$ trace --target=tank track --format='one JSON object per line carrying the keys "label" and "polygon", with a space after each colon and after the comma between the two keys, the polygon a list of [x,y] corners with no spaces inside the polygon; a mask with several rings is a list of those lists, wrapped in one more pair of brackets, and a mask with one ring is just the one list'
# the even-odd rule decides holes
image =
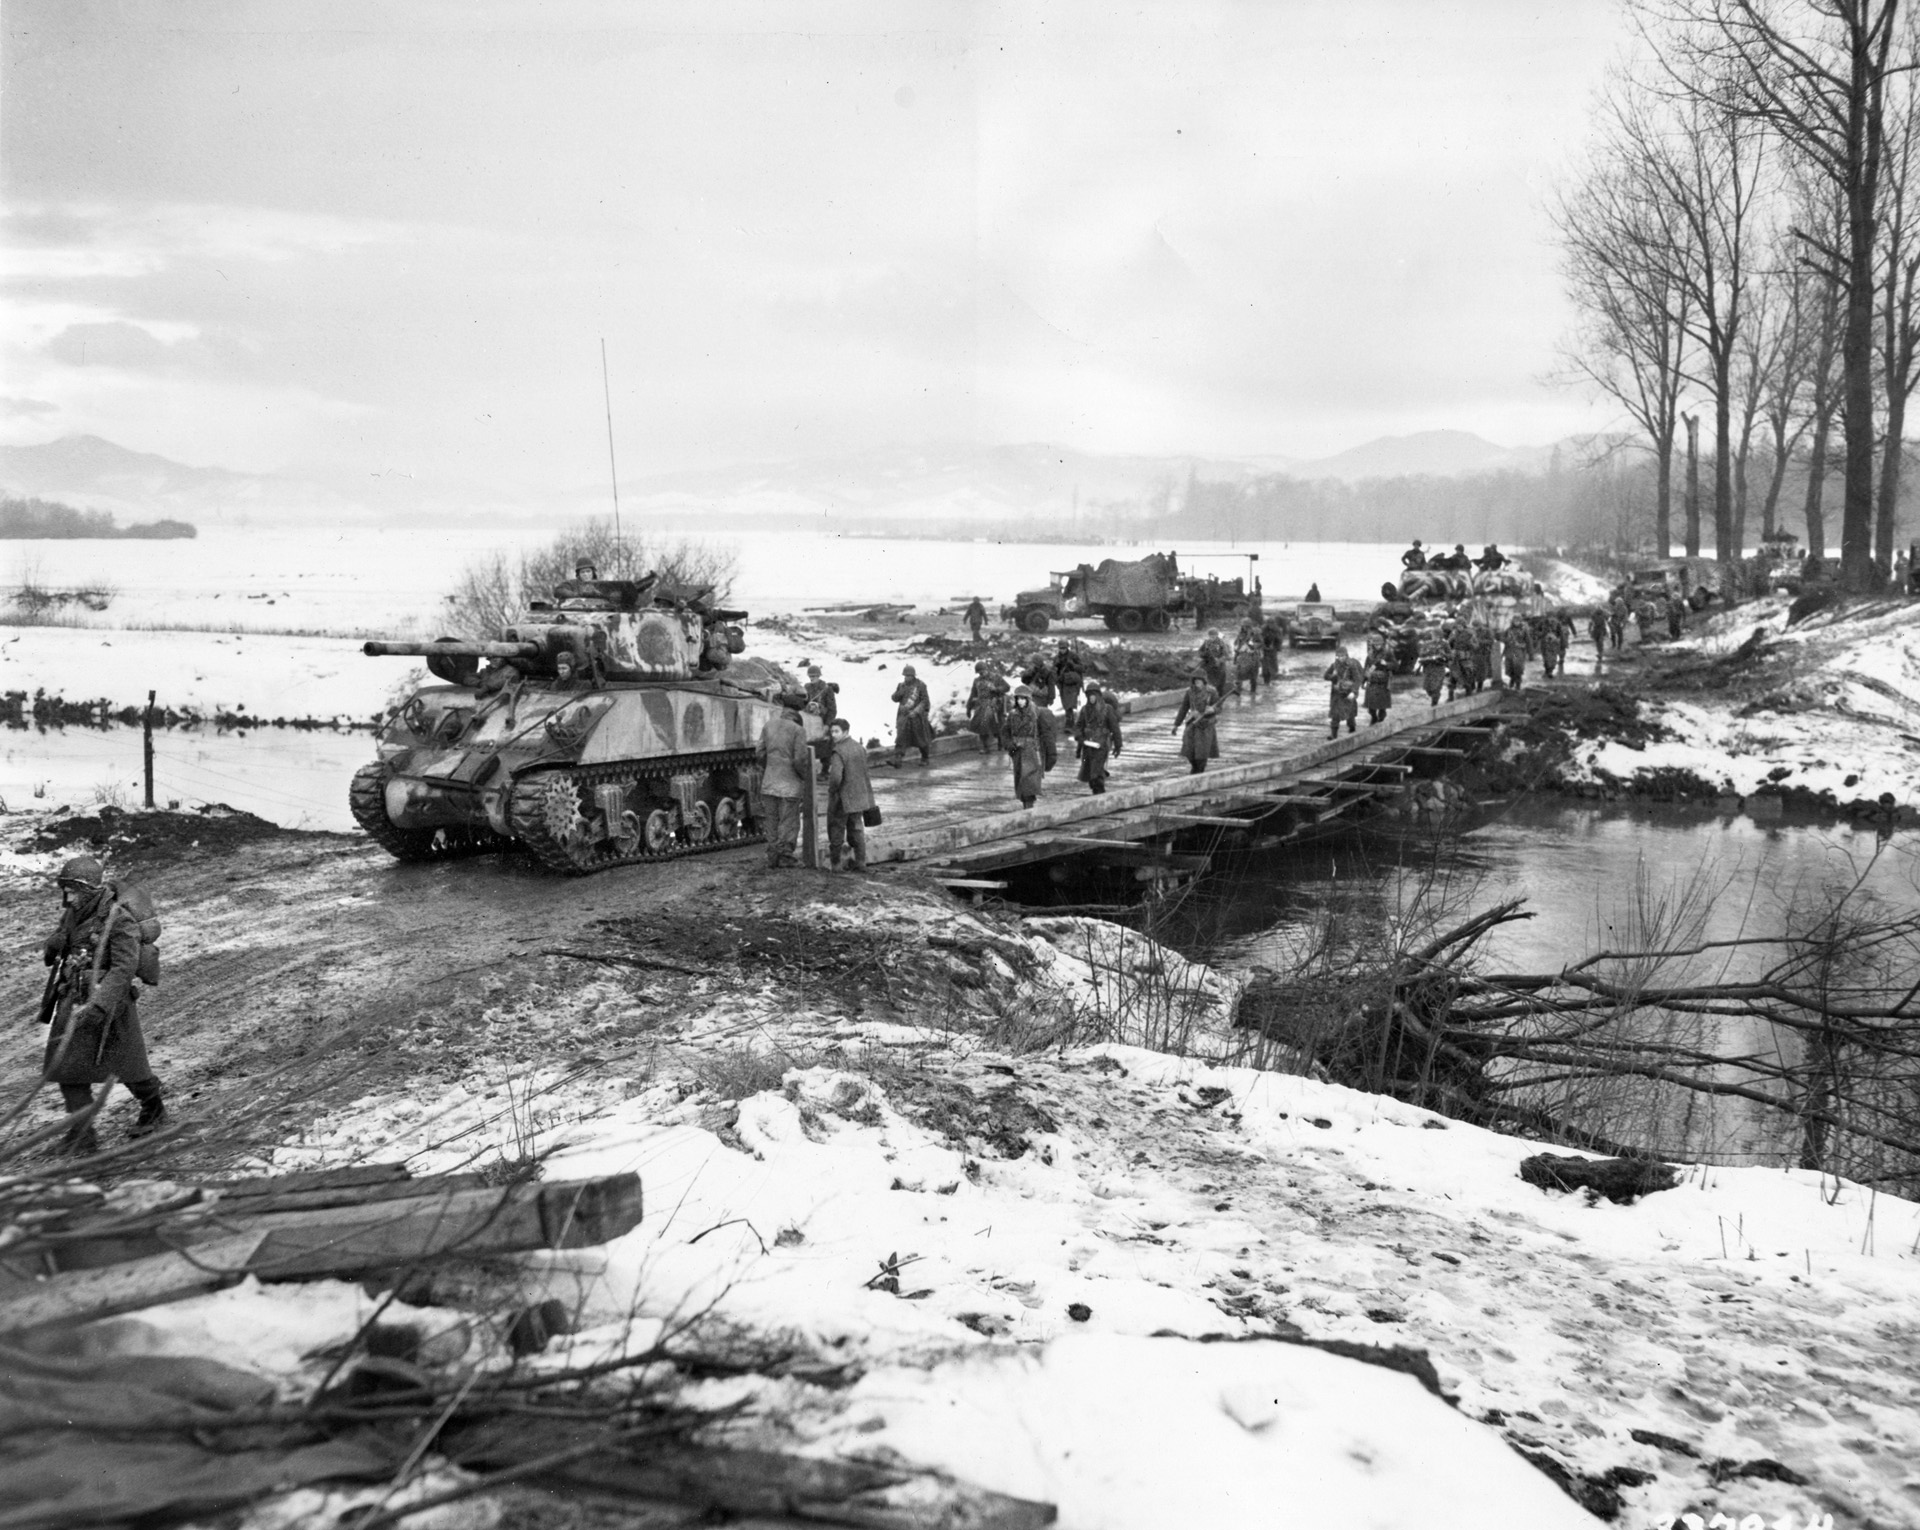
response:
{"label": "tank track", "polygon": [[548,817],[546,791],[557,779],[572,782],[578,794],[589,798],[593,789],[603,785],[628,785],[650,778],[663,779],[697,770],[712,771],[756,764],[758,754],[751,748],[666,758],[590,766],[563,766],[531,770],[515,781],[508,803],[508,817],[513,836],[547,867],[572,876],[624,865],[669,860],[761,842],[765,835],[757,821],[747,820],[742,831],[728,838],[715,837],[700,843],[678,842],[667,850],[621,852],[612,839],[572,846],[558,838]]}
{"label": "tank track", "polygon": [[402,862],[415,863],[459,859],[502,849],[506,842],[489,828],[449,827],[434,829],[407,829],[394,825],[386,814],[385,789],[392,772],[384,762],[375,761],[358,769],[351,783],[349,806],[355,821],[387,852]]}

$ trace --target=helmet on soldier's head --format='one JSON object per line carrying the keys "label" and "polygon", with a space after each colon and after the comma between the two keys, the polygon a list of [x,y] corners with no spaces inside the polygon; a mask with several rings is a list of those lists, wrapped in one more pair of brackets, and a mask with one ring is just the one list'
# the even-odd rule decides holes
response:
{"label": "helmet on soldier's head", "polygon": [[584,558],[577,561],[574,568],[575,578],[584,581],[592,581],[597,580],[597,568],[593,561]]}
{"label": "helmet on soldier's head", "polygon": [[809,678],[820,678],[822,675],[821,667],[817,665],[808,665],[806,668],[806,673]]}
{"label": "helmet on soldier's head", "polygon": [[903,665],[901,673],[904,678],[913,678],[917,675],[914,666],[911,664]]}
{"label": "helmet on soldier's head", "polygon": [[66,861],[57,873],[56,882],[62,888],[93,890],[100,888],[104,881],[104,872],[99,862],[91,857],[79,856]]}

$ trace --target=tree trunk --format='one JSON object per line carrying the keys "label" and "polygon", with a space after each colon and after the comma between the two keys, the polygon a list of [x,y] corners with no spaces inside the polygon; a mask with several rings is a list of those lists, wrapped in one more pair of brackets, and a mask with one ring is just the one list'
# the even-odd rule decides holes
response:
{"label": "tree trunk", "polygon": [[1700,482],[1698,452],[1698,415],[1685,416],[1688,442],[1687,448],[1688,476],[1685,511],[1685,549],[1687,557],[1698,557],[1700,549]]}
{"label": "tree trunk", "polygon": [[[1876,242],[1874,187],[1866,175],[1854,173],[1848,183],[1848,274],[1842,351],[1845,470],[1841,539],[1841,579],[1846,589],[1864,589],[1871,580],[1875,433],[1873,386],[1875,366],[1873,326],[1877,287],[1874,268]],[[1864,167],[1866,155],[1868,71],[1865,36],[1858,36],[1849,96],[1849,167]]]}
{"label": "tree trunk", "polygon": [[1715,556],[1718,561],[1730,561],[1734,555],[1732,544],[1732,464],[1730,376],[1730,350],[1716,357],[1714,363],[1714,439],[1715,457],[1714,510]]}
{"label": "tree trunk", "polygon": [[1673,448],[1671,429],[1656,444],[1656,474],[1655,541],[1658,558],[1665,559],[1670,555],[1671,541],[1671,479]]}
{"label": "tree trunk", "polygon": [[1895,525],[1902,473],[1904,413],[1907,402],[1906,391],[1895,381],[1890,381],[1888,388],[1886,428],[1874,532],[1874,582],[1881,585],[1890,577],[1894,556]]}
{"label": "tree trunk", "polygon": [[1768,485],[1762,504],[1762,541],[1769,542],[1777,528],[1777,511],[1791,450],[1784,430],[1776,431],[1772,466]]}
{"label": "tree trunk", "polygon": [[1826,558],[1826,546],[1823,501],[1828,462],[1828,449],[1831,413],[1824,400],[1816,401],[1813,425],[1813,438],[1809,453],[1808,478],[1804,509],[1808,555],[1817,558]]}
{"label": "tree trunk", "polygon": [[1745,538],[1749,496],[1748,475],[1748,451],[1745,442],[1733,462],[1734,482],[1731,539],[1735,559],[1744,556]]}

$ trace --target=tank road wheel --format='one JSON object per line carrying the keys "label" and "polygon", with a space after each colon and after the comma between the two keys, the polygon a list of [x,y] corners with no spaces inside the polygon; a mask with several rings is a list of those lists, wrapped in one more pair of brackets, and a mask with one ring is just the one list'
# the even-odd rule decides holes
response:
{"label": "tank road wheel", "polygon": [[1157,633],[1170,630],[1172,623],[1172,615],[1164,608],[1155,608],[1146,615],[1146,625],[1149,630]]}
{"label": "tank road wheel", "polygon": [[612,840],[618,852],[623,856],[636,854],[641,848],[643,841],[643,828],[638,814],[630,810],[621,813]]}
{"label": "tank road wheel", "polygon": [[531,772],[515,782],[509,803],[509,819],[515,835],[539,860],[553,869],[573,874],[594,869],[608,857],[591,841],[582,779],[565,769]]}
{"label": "tank road wheel", "polygon": [[683,815],[683,833],[688,843],[695,845],[706,844],[713,836],[714,813],[706,802],[696,802],[688,813]]}
{"label": "tank road wheel", "polygon": [[1051,618],[1047,611],[1040,607],[1032,607],[1022,613],[1019,624],[1024,631],[1033,634],[1043,633],[1048,630]]}
{"label": "tank road wheel", "polygon": [[662,855],[671,851],[676,845],[676,833],[672,814],[668,809],[658,808],[649,813],[645,821],[643,834],[645,849],[650,855]]}
{"label": "tank road wheel", "polygon": [[1102,620],[1107,629],[1112,630],[1117,630],[1118,625],[1115,612],[1110,611],[1102,613]]}
{"label": "tank road wheel", "polygon": [[738,798],[723,796],[715,806],[712,816],[712,836],[719,841],[729,841],[739,838],[743,831],[745,816]]}
{"label": "tank road wheel", "polygon": [[1114,623],[1117,630],[1128,633],[1137,633],[1145,626],[1145,615],[1140,609],[1128,607],[1122,609],[1115,614]]}
{"label": "tank road wheel", "polygon": [[404,828],[393,824],[386,811],[385,791],[392,774],[386,763],[377,761],[359,768],[350,784],[349,807],[356,822],[380,846],[401,862],[425,862],[470,856],[498,848],[501,842],[490,829],[453,826],[428,829]]}

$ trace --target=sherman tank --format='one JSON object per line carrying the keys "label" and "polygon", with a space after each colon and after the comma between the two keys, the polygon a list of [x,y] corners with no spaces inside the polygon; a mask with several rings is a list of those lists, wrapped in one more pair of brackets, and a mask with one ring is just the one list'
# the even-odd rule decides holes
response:
{"label": "sherman tank", "polygon": [[762,837],[756,744],[774,705],[794,699],[791,679],[773,665],[742,657],[744,613],[711,609],[701,594],[661,593],[652,575],[639,580],[574,579],[502,631],[498,641],[368,641],[365,654],[422,657],[437,683],[421,686],[395,711],[377,739],[377,759],[356,772],[349,797],[354,818],[378,843],[403,862],[443,859],[519,843],[550,868],[572,874],[725,848]]}

